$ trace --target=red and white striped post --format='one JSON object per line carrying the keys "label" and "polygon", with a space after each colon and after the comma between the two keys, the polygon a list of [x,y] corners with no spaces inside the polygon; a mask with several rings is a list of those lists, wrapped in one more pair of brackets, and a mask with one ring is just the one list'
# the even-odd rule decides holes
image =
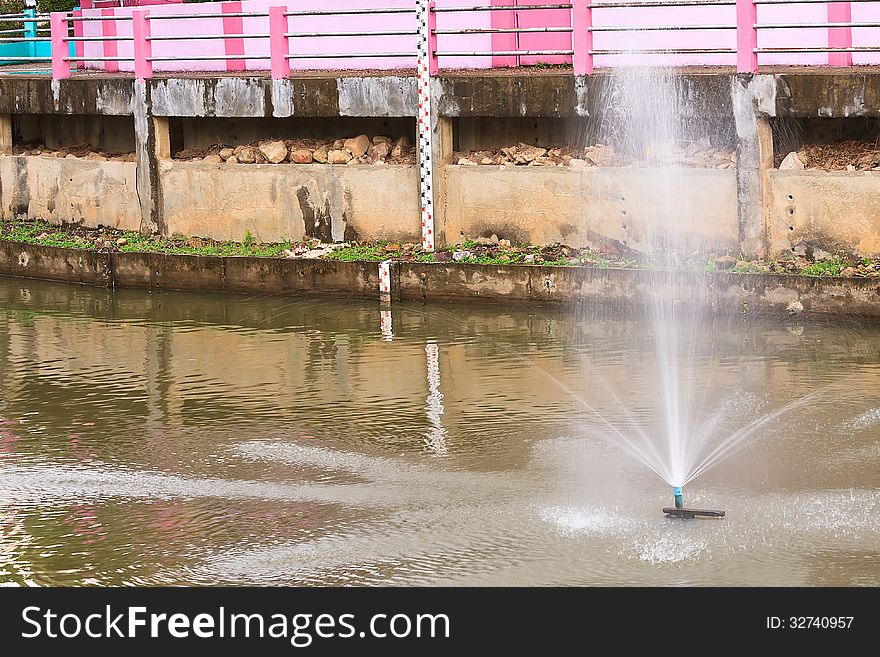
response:
{"label": "red and white striped post", "polygon": [[134,9],[132,13],[133,35],[134,67],[134,72],[136,79],[145,80],[153,77],[153,68],[151,59],[152,55],[151,41],[147,39],[151,34],[151,28],[149,18],[149,10],[143,9]]}
{"label": "red and white striped post", "polygon": [[437,26],[437,15],[434,11],[436,2],[432,1],[427,4],[427,14],[426,18],[427,22],[428,42],[429,75],[432,77],[437,76],[439,71],[439,62],[437,56],[437,44],[438,40],[436,32]]}
{"label": "red and white striped post", "polygon": [[66,79],[70,78],[71,72],[70,62],[66,60],[69,56],[68,35],[68,24],[66,20],[66,14],[63,12],[52,12],[50,15],[50,38],[51,42],[52,74],[53,79]]}
{"label": "red and white striped post", "polygon": [[757,48],[757,31],[755,27],[757,23],[757,7],[752,0],[736,0],[736,17],[737,73],[757,73],[758,59],[755,49]]}
{"label": "red and white striped post", "polygon": [[[851,48],[853,44],[851,27],[828,28],[828,48]],[[840,2],[827,5],[828,23],[852,23],[851,2]],[[853,61],[852,52],[828,52],[828,65],[833,66],[852,66]]]}
{"label": "red and white striped post", "polygon": [[573,52],[572,61],[574,74],[582,76],[593,74],[593,57],[592,53],[593,45],[592,18],[592,9],[591,0],[572,0],[572,48]]}
{"label": "red and white striped post", "polygon": [[386,260],[379,263],[378,269],[379,289],[380,301],[387,303],[391,303],[391,272],[390,268],[392,260]]}
{"label": "red and white striped post", "polygon": [[269,6],[269,34],[271,65],[271,79],[285,79],[290,77],[289,39],[286,35],[289,29],[288,18],[285,14],[287,6]]}

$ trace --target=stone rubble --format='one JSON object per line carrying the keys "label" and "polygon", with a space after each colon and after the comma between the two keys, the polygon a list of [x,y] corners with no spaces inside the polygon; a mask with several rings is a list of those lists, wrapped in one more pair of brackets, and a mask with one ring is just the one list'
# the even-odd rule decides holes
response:
{"label": "stone rubble", "polygon": [[520,143],[516,145],[494,150],[482,150],[454,153],[453,161],[462,166],[491,165],[500,166],[542,166],[546,167],[567,166],[573,168],[624,166],[648,166],[660,164],[691,167],[726,169],[735,166],[736,160],[735,151],[702,146],[692,143],[682,146],[658,149],[656,154],[647,153],[641,160],[618,152],[608,145],[596,144],[584,148],[558,147],[544,147]]}
{"label": "stone rubble", "polygon": [[779,166],[779,170],[804,170],[805,166],[803,162],[800,158],[797,152],[790,152],[782,161]]}
{"label": "stone rubble", "polygon": [[94,148],[90,145],[74,145],[57,149],[51,149],[43,144],[28,144],[14,145],[12,151],[14,155],[36,156],[69,159],[81,159],[97,161],[112,161],[135,162],[135,153],[114,153]]}
{"label": "stone rubble", "polygon": [[803,146],[796,151],[792,151],[783,156],[780,154],[776,156],[778,169],[783,170],[815,170],[838,171],[880,171],[880,145],[874,141],[843,140],[832,143],[826,144],[808,144]]}
{"label": "stone rubble", "polygon": [[173,158],[179,160],[234,164],[330,164],[334,165],[353,164],[416,164],[416,151],[408,137],[404,136],[397,139],[382,135],[370,137],[362,134],[351,138],[321,141],[308,139],[290,140],[265,140],[250,144],[244,144],[233,147],[225,144],[217,144],[207,148],[189,148],[174,153]]}

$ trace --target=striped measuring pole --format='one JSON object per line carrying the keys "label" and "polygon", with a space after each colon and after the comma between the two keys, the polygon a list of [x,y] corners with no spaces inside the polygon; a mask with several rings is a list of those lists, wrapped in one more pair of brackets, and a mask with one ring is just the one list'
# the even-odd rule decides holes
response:
{"label": "striped measuring pole", "polygon": [[433,200],[432,114],[430,86],[430,54],[429,49],[430,35],[429,4],[428,0],[416,0],[416,11],[418,38],[418,114],[417,118],[420,185],[421,241],[422,248],[428,251],[433,251],[435,247]]}

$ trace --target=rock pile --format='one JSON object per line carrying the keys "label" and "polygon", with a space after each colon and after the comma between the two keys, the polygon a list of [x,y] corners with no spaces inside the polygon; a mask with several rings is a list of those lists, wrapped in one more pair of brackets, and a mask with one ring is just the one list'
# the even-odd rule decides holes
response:
{"label": "rock pile", "polygon": [[547,148],[522,143],[492,151],[485,150],[455,153],[453,161],[462,166],[487,165],[527,166],[568,166],[574,168],[620,166],[655,166],[660,165],[726,169],[736,165],[736,152],[709,147],[703,147],[693,143],[648,151],[640,158],[615,151],[611,146],[598,144],[579,149],[564,147]]}
{"label": "rock pile", "polygon": [[777,165],[780,170],[805,170],[858,171],[880,171],[880,148],[876,142],[865,142],[854,140],[844,140],[829,144],[811,144],[803,146],[797,151],[792,151],[783,156],[777,155]]}
{"label": "rock pile", "polygon": [[58,149],[52,149],[43,144],[35,144],[17,145],[13,146],[13,155],[37,156],[58,158],[81,159],[100,161],[120,161],[135,162],[135,153],[112,153],[95,149],[89,145],[75,145]]}
{"label": "rock pile", "polygon": [[352,138],[329,141],[307,140],[267,140],[233,147],[218,143],[206,149],[198,148],[185,149],[174,154],[174,158],[180,160],[235,164],[278,164],[282,163],[305,164],[416,164],[415,149],[407,137],[401,137],[396,140],[386,136],[375,136],[371,139],[364,134]]}

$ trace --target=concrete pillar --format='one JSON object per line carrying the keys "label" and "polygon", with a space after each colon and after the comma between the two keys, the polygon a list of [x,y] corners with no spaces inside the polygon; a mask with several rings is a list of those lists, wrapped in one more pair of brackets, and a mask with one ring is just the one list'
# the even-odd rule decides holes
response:
{"label": "concrete pillar", "polygon": [[[140,232],[145,233],[165,233],[165,227],[161,216],[157,140],[157,123],[151,115],[151,109],[149,81],[136,79],[134,83],[132,103],[132,110],[135,132],[135,154],[137,165],[137,186],[141,215]],[[164,125],[167,130],[167,120]]]}
{"label": "concrete pillar", "polygon": [[155,135],[155,155],[158,160],[166,160],[171,159],[171,149],[170,122],[168,117],[154,117],[152,118]]}
{"label": "concrete pillar", "polygon": [[771,76],[754,76],[750,74],[738,74],[732,80],[732,98],[737,139],[737,159],[736,174],[739,227],[741,252],[748,257],[766,258],[769,252],[768,235],[769,201],[768,196],[767,174],[773,167],[773,143],[770,116],[775,115],[775,78]]}
{"label": "concrete pillar", "polygon": [[446,194],[447,184],[444,166],[452,163],[453,155],[453,118],[439,116],[435,110],[432,119],[432,166],[434,186],[433,191],[434,221],[437,249],[446,246]]}
{"label": "concrete pillar", "polygon": [[0,155],[8,155],[12,154],[13,139],[12,116],[11,114],[0,114]]}

